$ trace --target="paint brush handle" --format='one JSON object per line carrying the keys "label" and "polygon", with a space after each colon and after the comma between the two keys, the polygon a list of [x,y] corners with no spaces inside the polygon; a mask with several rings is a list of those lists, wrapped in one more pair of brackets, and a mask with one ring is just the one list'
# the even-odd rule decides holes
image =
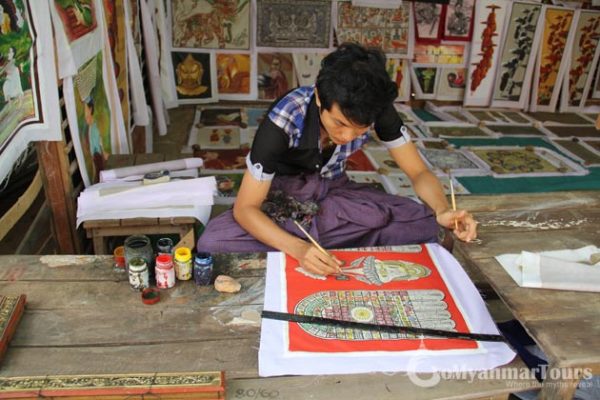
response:
{"label": "paint brush handle", "polygon": [[324,254],[330,256],[330,254],[322,247],[321,247],[315,239],[295,220],[293,220],[293,221],[296,225],[302,232],[313,245],[320,251]]}
{"label": "paint brush handle", "polygon": [[[456,202],[454,190],[453,185],[452,177],[453,176],[449,175],[449,182],[450,186],[451,196],[452,207],[453,211],[456,211]],[[458,230],[458,223],[456,219],[454,219],[454,221],[455,229]]]}

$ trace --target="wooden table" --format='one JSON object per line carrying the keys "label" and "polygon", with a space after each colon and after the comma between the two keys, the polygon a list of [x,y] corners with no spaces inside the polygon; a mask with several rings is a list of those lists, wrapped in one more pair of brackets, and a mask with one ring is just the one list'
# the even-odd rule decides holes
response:
{"label": "wooden table", "polygon": [[533,252],[579,248],[591,244],[600,245],[600,191],[589,192],[568,192],[522,195],[462,197],[458,201],[460,207],[471,210],[479,222],[479,236],[482,240],[481,244],[456,243],[454,252],[463,256],[468,264],[482,273],[497,293],[549,358],[550,371],[542,389],[541,399],[571,399],[581,376],[554,376],[552,370],[563,368],[577,369],[588,368],[594,374],[600,374],[600,294],[583,292],[520,288],[493,257],[505,253],[519,253],[524,250]]}
{"label": "wooden table", "polygon": [[[182,372],[224,370],[226,374],[227,398],[254,400],[262,399],[285,400],[321,399],[326,400],[347,398],[389,400],[401,398],[421,400],[430,399],[507,399],[508,393],[540,386],[536,381],[526,380],[511,382],[501,379],[442,379],[436,386],[425,388],[415,385],[404,373],[388,374],[379,373],[354,375],[259,378],[257,368],[260,327],[259,316],[263,304],[264,286],[264,259],[254,255],[242,258],[231,255],[215,255],[215,273],[226,273],[239,279],[243,289],[238,294],[220,294],[209,287],[196,287],[193,282],[180,282],[172,289],[161,291],[161,302],[152,306],[142,304],[139,293],[131,290],[123,272],[114,271],[110,256],[0,256],[0,293],[6,295],[27,294],[28,305],[0,370],[0,377],[90,374],[111,374],[157,372]],[[525,368],[518,358],[504,368]],[[418,376],[426,380],[433,376],[424,374]],[[493,376],[502,377],[502,371],[497,370]]]}

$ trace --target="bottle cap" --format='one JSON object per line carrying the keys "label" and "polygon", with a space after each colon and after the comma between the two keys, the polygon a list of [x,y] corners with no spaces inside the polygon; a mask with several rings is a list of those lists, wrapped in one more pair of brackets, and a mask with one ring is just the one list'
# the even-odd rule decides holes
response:
{"label": "bottle cap", "polygon": [[142,291],[141,297],[144,304],[151,305],[156,303],[160,301],[160,293],[157,289],[153,288],[147,288]]}

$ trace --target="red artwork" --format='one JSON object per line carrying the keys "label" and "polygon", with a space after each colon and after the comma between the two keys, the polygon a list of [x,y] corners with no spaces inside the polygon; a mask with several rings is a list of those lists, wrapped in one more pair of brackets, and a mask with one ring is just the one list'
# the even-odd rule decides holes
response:
{"label": "red artwork", "polygon": [[93,0],[56,0],[54,3],[60,17],[63,23],[66,34],[69,41],[70,42],[74,41],[95,29],[97,25],[96,17]]}
{"label": "red artwork", "polygon": [[193,151],[194,157],[198,157],[203,159],[204,163],[203,167],[206,169],[226,170],[239,169],[246,169],[246,156],[250,149],[203,150],[202,151],[198,145],[193,145]]}
{"label": "red artwork", "polygon": [[374,171],[376,170],[369,159],[362,150],[359,150],[354,153],[347,159],[346,170],[351,171]]}
{"label": "red artwork", "polygon": [[482,57],[480,61],[476,64],[476,68],[472,71],[470,91],[474,92],[487,75],[490,70],[495,47],[497,46],[492,39],[497,35],[496,10],[502,7],[491,5],[486,8],[492,9],[484,23],[486,26],[482,34],[481,53]]}
{"label": "red artwork", "polygon": [[[425,245],[414,245],[404,252],[332,251],[337,257],[345,262],[340,275],[325,278],[311,274],[302,268],[294,258],[286,256],[285,275],[288,313],[312,315],[341,320],[378,324],[411,326],[465,332],[470,332],[467,324],[434,261]],[[477,342],[457,339],[431,338],[422,339],[403,333],[395,334],[332,326],[289,323],[289,351],[332,353],[355,351],[389,351],[473,349],[478,348]]]}

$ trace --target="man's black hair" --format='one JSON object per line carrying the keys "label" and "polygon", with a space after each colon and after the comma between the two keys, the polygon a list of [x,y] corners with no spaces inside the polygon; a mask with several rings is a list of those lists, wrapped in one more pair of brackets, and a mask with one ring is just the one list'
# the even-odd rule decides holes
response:
{"label": "man's black hair", "polygon": [[334,103],[338,104],[344,116],[356,125],[367,126],[374,122],[383,109],[393,102],[397,95],[397,87],[387,74],[385,66],[386,59],[384,53],[377,49],[368,49],[353,43],[344,43],[335,51],[326,56],[321,63],[321,68],[316,81],[316,86],[322,109],[330,110]]}

